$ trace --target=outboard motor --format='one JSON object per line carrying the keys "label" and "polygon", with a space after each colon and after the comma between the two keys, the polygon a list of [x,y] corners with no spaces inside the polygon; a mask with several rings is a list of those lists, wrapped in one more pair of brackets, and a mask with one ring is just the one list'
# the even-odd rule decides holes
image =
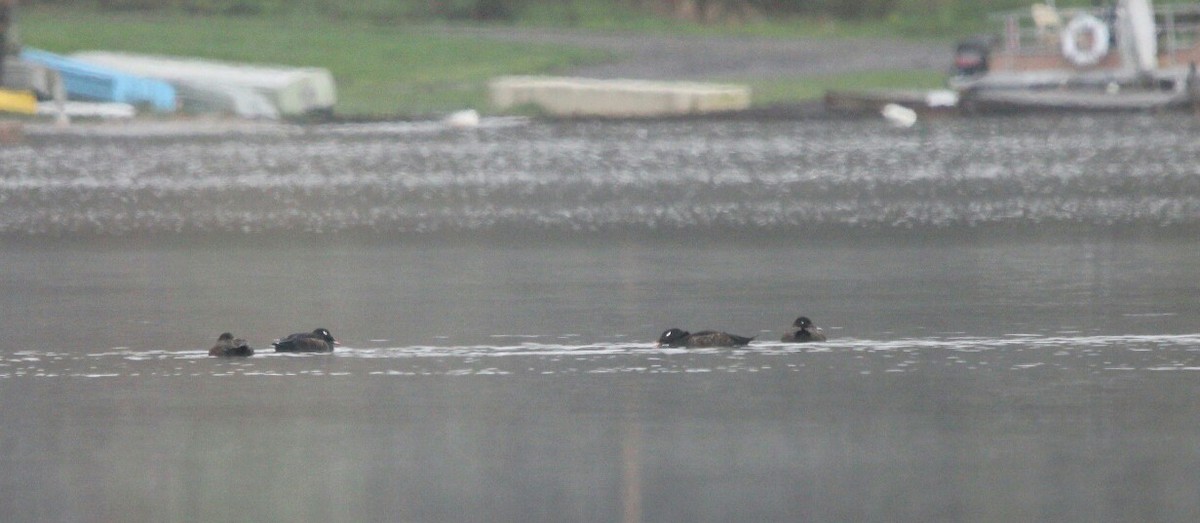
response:
{"label": "outboard motor", "polygon": [[986,37],[973,37],[959,43],[954,54],[954,64],[955,74],[959,76],[972,76],[988,72],[988,63],[991,44],[990,39]]}

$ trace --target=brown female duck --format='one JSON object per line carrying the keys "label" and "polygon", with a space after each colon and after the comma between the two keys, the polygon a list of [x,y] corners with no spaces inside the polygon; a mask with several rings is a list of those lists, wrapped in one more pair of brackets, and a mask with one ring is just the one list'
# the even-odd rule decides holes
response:
{"label": "brown female duck", "polygon": [[235,339],[231,333],[225,332],[219,336],[217,342],[209,351],[209,356],[226,357],[247,357],[253,355],[254,351],[247,344],[244,340],[239,338]]}

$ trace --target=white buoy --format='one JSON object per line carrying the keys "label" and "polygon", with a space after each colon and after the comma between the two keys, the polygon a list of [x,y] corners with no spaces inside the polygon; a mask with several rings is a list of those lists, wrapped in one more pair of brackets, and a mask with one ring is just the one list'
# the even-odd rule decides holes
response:
{"label": "white buoy", "polygon": [[480,122],[480,115],[475,109],[469,109],[460,111],[449,114],[444,120],[445,124],[453,128],[470,128],[478,126]]}
{"label": "white buoy", "polygon": [[957,92],[952,90],[932,90],[926,93],[925,101],[927,106],[932,108],[951,107],[957,106],[959,100],[959,96]]}
{"label": "white buoy", "polygon": [[911,109],[898,104],[890,103],[882,108],[881,113],[884,118],[890,122],[893,126],[905,128],[911,127],[917,122],[917,115],[915,111]]}

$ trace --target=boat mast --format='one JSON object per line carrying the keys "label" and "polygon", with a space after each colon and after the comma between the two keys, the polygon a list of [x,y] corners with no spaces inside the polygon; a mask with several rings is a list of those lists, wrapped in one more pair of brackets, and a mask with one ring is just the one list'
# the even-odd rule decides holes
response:
{"label": "boat mast", "polygon": [[1117,33],[1124,63],[1132,67],[1139,76],[1148,77],[1157,69],[1157,47],[1154,11],[1151,0],[1119,0],[1118,5],[1118,15],[1115,29]]}

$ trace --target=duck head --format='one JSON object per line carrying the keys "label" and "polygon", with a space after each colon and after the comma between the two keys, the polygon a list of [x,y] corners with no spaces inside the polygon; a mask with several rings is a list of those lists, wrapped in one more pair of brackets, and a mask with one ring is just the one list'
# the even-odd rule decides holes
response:
{"label": "duck head", "polygon": [[671,346],[681,341],[689,335],[689,332],[683,330],[678,328],[670,328],[662,333],[657,341],[657,347],[667,346]]}
{"label": "duck head", "polygon": [[802,316],[793,321],[793,327],[803,330],[811,328],[814,326],[811,320],[808,317]]}
{"label": "duck head", "polygon": [[341,345],[331,334],[327,329],[323,328],[319,328],[314,330],[312,334],[321,339],[332,345]]}

